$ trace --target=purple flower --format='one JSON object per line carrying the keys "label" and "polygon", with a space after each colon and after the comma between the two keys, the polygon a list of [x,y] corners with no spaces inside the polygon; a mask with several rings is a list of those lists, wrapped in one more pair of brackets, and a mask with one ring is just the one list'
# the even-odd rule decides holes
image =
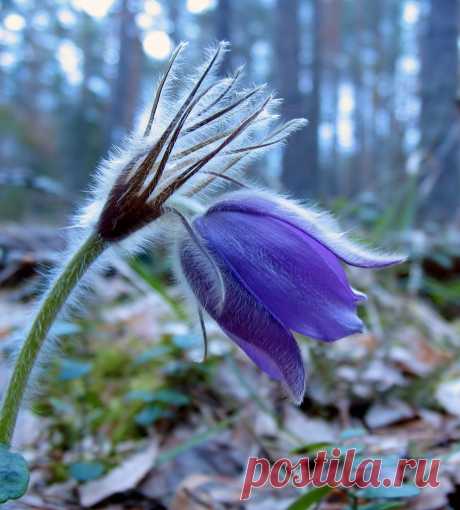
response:
{"label": "purple flower", "polygon": [[296,402],[302,402],[305,384],[305,374],[301,355],[292,331],[324,341],[332,341],[362,331],[363,325],[356,312],[357,305],[366,296],[352,289],[340,261],[355,266],[373,268],[383,267],[401,262],[403,257],[381,255],[358,246],[343,236],[332,218],[267,193],[244,190],[229,194],[209,208],[205,214],[194,219],[190,232],[179,244],[179,256],[182,272],[200,304],[232,340],[264,371],[273,378],[282,381]]}

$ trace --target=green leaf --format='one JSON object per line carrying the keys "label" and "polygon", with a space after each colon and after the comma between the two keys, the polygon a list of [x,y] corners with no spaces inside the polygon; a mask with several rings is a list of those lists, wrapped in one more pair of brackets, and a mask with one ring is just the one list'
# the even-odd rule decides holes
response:
{"label": "green leaf", "polygon": [[172,389],[164,388],[155,391],[139,389],[130,391],[126,396],[126,399],[132,401],[142,401],[147,403],[158,402],[178,407],[186,405],[190,403],[190,399],[187,395]]}
{"label": "green leaf", "polygon": [[316,503],[317,503],[327,496],[332,490],[332,488],[327,486],[322,487],[314,488],[301,496],[285,510],[305,510],[312,507]]}
{"label": "green leaf", "polygon": [[333,447],[332,443],[326,442],[318,442],[314,443],[308,443],[295,448],[289,453],[294,454],[300,454],[304,455],[318,452],[319,451],[330,449],[332,447]]}
{"label": "green leaf", "polygon": [[4,446],[0,446],[0,504],[10,500],[17,499],[24,495],[27,490],[29,479],[29,470],[26,461],[20,454],[11,452]]}
{"label": "green leaf", "polygon": [[137,365],[144,364],[171,353],[171,348],[163,345],[159,345],[142,353],[135,358],[134,363]]}
{"label": "green leaf", "polygon": [[184,406],[190,403],[190,398],[186,395],[182,393],[175,390],[164,388],[165,389],[160,389],[154,392],[153,400],[157,402],[161,402],[167,404],[175,406]]}
{"label": "green leaf", "polygon": [[137,390],[133,390],[127,393],[126,397],[126,400],[131,401],[140,401],[145,402],[147,403],[152,402],[156,399],[154,397],[155,393],[154,392],[150,390],[139,389]]}
{"label": "green leaf", "polygon": [[366,429],[365,429],[361,427],[356,427],[354,428],[348,428],[343,430],[340,434],[340,439],[345,440],[365,436],[367,433]]}
{"label": "green leaf", "polygon": [[406,498],[410,498],[418,496],[420,493],[420,489],[412,485],[403,485],[400,487],[378,487],[374,488],[370,487],[362,490],[358,493],[360,497],[368,499],[383,499]]}
{"label": "green leaf", "polygon": [[425,284],[426,290],[440,305],[444,305],[450,303],[456,304],[460,303],[460,279],[456,279],[449,281],[445,282],[441,282],[434,279],[429,278],[425,278]]}
{"label": "green leaf", "polygon": [[52,397],[48,400],[54,411],[55,411],[61,415],[67,414],[71,414],[75,411],[74,410],[73,406],[69,403],[64,401],[64,400]]}
{"label": "green leaf", "polygon": [[91,370],[91,364],[87,362],[83,362],[76,360],[69,359],[65,359],[61,361],[60,371],[58,375],[59,381],[69,381],[79,379],[88,374]]}
{"label": "green leaf", "polygon": [[99,478],[104,472],[104,467],[101,463],[97,462],[79,462],[72,464],[69,468],[69,473],[72,478],[80,482],[84,482],[93,480]]}
{"label": "green leaf", "polygon": [[[359,510],[398,510],[402,508],[402,503],[400,502],[382,502],[378,503],[371,503],[367,505],[361,506],[360,505]],[[352,508],[348,506],[348,510],[352,510]]]}
{"label": "green leaf", "polygon": [[151,425],[157,421],[158,419],[166,417],[171,416],[171,413],[160,408],[156,406],[151,406],[144,409],[135,416],[135,421],[138,425],[143,426],[147,426]]}

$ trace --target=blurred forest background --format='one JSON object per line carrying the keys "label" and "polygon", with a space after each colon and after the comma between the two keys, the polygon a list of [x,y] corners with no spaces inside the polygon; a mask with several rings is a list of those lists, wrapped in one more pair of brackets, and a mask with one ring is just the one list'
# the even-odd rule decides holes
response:
{"label": "blurred forest background", "polygon": [[[6,384],[8,358],[14,340],[27,324],[28,312],[40,289],[42,268],[53,266],[60,257],[67,218],[84,195],[91,174],[100,159],[130,131],[139,109],[151,99],[154,83],[177,42],[189,40],[188,57],[199,62],[203,48],[222,38],[233,44],[222,69],[225,74],[245,63],[247,84],[267,82],[284,98],[283,117],[307,117],[310,124],[248,171],[255,180],[334,210],[345,227],[384,248],[395,246],[410,255],[407,264],[380,272],[349,271],[351,282],[370,297],[359,309],[368,330],[328,346],[299,337],[309,372],[307,396],[300,409],[288,402],[278,387],[245,359],[211,322],[208,326],[211,356],[201,364],[202,344],[195,315],[182,304],[163,249],[129,260],[115,254],[110,268],[95,279],[87,310],[57,323],[53,331],[60,339],[62,356],[51,365],[37,400],[22,414],[15,444],[25,454],[33,470],[29,493],[16,507],[52,510],[88,508],[175,510],[302,510],[310,508],[325,510],[460,509],[460,193],[459,0],[0,0],[0,389]],[[415,488],[409,477],[400,489],[353,490],[335,489],[305,494],[297,489],[255,491],[254,498],[244,506],[238,499],[247,455],[278,457],[314,454],[318,449],[333,446],[356,448],[362,457],[381,457],[390,474],[399,457],[442,458],[441,486],[435,490]]]}
{"label": "blurred forest background", "polygon": [[218,39],[230,40],[233,48],[226,61],[224,73],[246,63],[247,82],[269,82],[285,100],[283,110],[284,117],[303,116],[310,120],[309,127],[296,135],[283,154],[276,154],[253,171],[272,185],[279,179],[291,193],[329,205],[333,200],[352,200],[353,206],[363,205],[362,215],[372,216],[391,206],[405,208],[405,221],[413,221],[416,209],[425,220],[455,221],[458,215],[460,113],[458,103],[458,9],[457,0],[277,0],[170,0],[162,2],[154,0],[2,0],[0,17],[0,177],[2,184],[1,215],[11,218],[34,217],[51,212],[40,195],[24,194],[13,187],[25,180],[29,186],[50,186],[50,191],[64,190],[66,196],[74,196],[86,188],[89,174],[112,144],[117,144],[134,123],[136,112],[151,96],[154,80],[176,43],[184,39],[191,42],[189,53],[198,59],[202,49]]}

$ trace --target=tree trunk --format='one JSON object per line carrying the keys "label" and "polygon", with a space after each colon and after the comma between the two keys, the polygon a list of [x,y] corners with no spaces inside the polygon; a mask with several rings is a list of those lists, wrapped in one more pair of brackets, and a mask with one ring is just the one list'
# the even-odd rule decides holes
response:
{"label": "tree trunk", "polygon": [[340,66],[340,57],[342,38],[342,4],[341,0],[332,0],[325,6],[323,16],[323,41],[322,46],[323,62],[321,72],[325,89],[329,91],[327,95],[323,100],[326,107],[324,110],[324,119],[332,128],[332,133],[329,150],[326,158],[327,164],[321,166],[323,176],[321,186],[321,195],[324,200],[328,201],[337,194],[337,178],[340,171],[340,158],[338,140],[337,120],[338,116],[338,93],[340,82],[341,71]]}
{"label": "tree trunk", "polygon": [[[277,79],[280,96],[284,99],[282,111],[283,117],[287,119],[302,116],[307,116],[310,123],[306,130],[295,133],[290,139],[289,143],[284,149],[283,160],[282,182],[290,192],[299,197],[314,196],[318,190],[318,138],[317,134],[319,113],[319,84],[318,77],[319,61],[318,48],[319,32],[315,18],[313,61],[311,67],[313,85],[309,100],[309,108],[306,108],[304,97],[299,89],[300,59],[300,43],[299,0],[284,1],[278,0],[276,16],[276,38],[275,43],[277,62]],[[316,7],[319,2],[314,2]]]}
{"label": "tree trunk", "polygon": [[421,94],[422,98],[421,123],[423,149],[429,158],[428,169],[431,173],[440,172],[432,192],[430,208],[438,218],[452,216],[453,208],[458,207],[458,194],[460,187],[458,156],[459,139],[446,148],[446,140],[452,138],[452,133],[458,131],[459,117],[455,103],[458,84],[457,30],[458,18],[458,0],[430,0],[430,7],[422,40]]}
{"label": "tree trunk", "polygon": [[311,70],[312,78],[312,90],[308,100],[308,110],[307,117],[310,123],[306,133],[307,137],[306,151],[308,158],[306,161],[307,165],[307,173],[308,185],[311,194],[315,196],[320,189],[321,178],[319,138],[319,130],[321,121],[320,96],[321,74],[322,44],[322,33],[323,23],[322,0],[314,0],[313,5],[313,25],[312,29],[313,37],[312,62]]}
{"label": "tree trunk", "polygon": [[118,143],[124,135],[132,126],[136,104],[138,105],[143,53],[135,18],[135,10],[131,0],[121,0],[119,34],[119,55],[117,73],[113,85],[111,107],[108,131],[109,135],[108,144]]}

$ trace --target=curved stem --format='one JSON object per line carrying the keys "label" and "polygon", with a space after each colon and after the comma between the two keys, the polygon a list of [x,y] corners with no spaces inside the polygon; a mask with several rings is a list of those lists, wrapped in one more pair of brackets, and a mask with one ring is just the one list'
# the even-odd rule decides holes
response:
{"label": "curved stem", "polygon": [[10,445],[17,419],[18,412],[26,389],[29,378],[43,344],[52,325],[70,294],[88,268],[106,248],[106,244],[98,234],[92,234],[72,257],[46,294],[32,324],[26,339],[15,362],[14,369],[5,395],[0,413],[0,444]]}

